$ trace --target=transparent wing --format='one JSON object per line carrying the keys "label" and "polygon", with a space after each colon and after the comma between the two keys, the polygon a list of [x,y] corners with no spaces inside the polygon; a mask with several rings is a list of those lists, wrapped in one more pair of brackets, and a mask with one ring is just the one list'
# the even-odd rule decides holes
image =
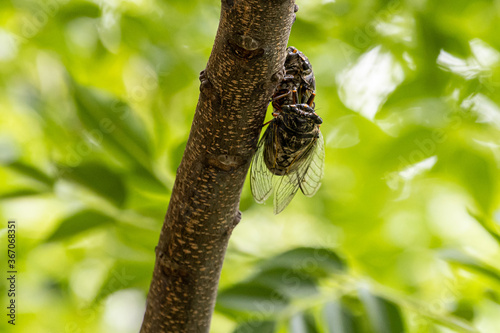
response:
{"label": "transparent wing", "polygon": [[310,197],[314,195],[321,186],[321,182],[324,172],[324,166],[325,152],[323,136],[320,131],[319,136],[311,146],[312,151],[310,151],[306,161],[300,166],[297,172],[299,179],[299,186],[304,195]]}
{"label": "transparent wing", "polygon": [[274,213],[277,214],[284,210],[291,201],[299,188],[307,196],[312,196],[316,193],[320,186],[323,175],[324,158],[325,154],[324,149],[324,141],[321,133],[319,133],[319,137],[312,143],[309,146],[301,155],[297,157],[296,162],[299,166],[297,170],[278,178],[274,199]]}
{"label": "transparent wing", "polygon": [[269,171],[264,161],[264,149],[265,143],[267,138],[272,135],[270,127],[272,123],[266,130],[263,136],[258,144],[257,149],[252,161],[250,182],[252,194],[254,198],[258,203],[262,203],[267,200],[270,195],[272,191],[272,178],[273,174]]}
{"label": "transparent wing", "polygon": [[286,208],[295,195],[299,187],[298,173],[293,172],[292,173],[277,177],[277,184],[274,196],[274,214],[278,214]]}

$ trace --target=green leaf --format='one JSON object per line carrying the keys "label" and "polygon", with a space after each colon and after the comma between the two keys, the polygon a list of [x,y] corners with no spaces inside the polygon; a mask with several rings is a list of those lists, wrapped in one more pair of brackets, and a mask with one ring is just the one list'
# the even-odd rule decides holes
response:
{"label": "green leaf", "polygon": [[381,119],[387,117],[390,113],[391,109],[397,107],[406,107],[409,105],[417,103],[419,99],[423,96],[429,97],[433,97],[438,91],[430,89],[430,87],[425,84],[425,80],[421,77],[417,77],[403,81],[388,97],[384,103],[382,108],[376,115],[375,119]]}
{"label": "green leaf", "polygon": [[276,323],[273,321],[264,321],[260,322],[256,321],[250,321],[239,325],[233,332],[234,333],[274,333],[276,328]]}
{"label": "green leaf", "polygon": [[392,302],[379,296],[373,295],[367,288],[363,287],[358,290],[359,297],[367,312],[369,320],[375,333],[400,333],[405,332],[404,324],[399,306]]}
{"label": "green leaf", "polygon": [[77,183],[83,186],[117,206],[122,207],[127,196],[127,191],[122,179],[117,173],[112,171],[102,164],[92,163],[86,163],[73,168],[67,168],[61,169],[61,176],[69,180]]}
{"label": "green leaf", "polygon": [[23,175],[42,183],[50,187],[54,184],[54,179],[40,170],[34,167],[24,163],[20,161],[14,161],[16,162],[8,163],[7,167]]}
{"label": "green leaf", "polygon": [[328,330],[329,333],[352,333],[361,332],[357,324],[351,311],[340,302],[330,302],[325,305],[323,312],[325,318],[326,318]]}
{"label": "green leaf", "polygon": [[481,216],[477,215],[473,213],[469,210],[468,212],[470,216],[474,218],[500,245],[500,236],[497,231],[493,228],[490,222],[485,218]]}
{"label": "green leaf", "polygon": [[[154,175],[150,173],[143,169],[136,169],[127,175],[127,179],[130,183],[133,188],[141,192],[145,192],[161,196],[168,197],[171,192],[171,188],[168,187],[162,182]],[[171,184],[168,185],[173,185],[173,179]]]}
{"label": "green leaf", "polygon": [[500,272],[499,270],[484,263],[480,262],[480,261],[461,252],[451,249],[441,251],[440,256],[443,260],[459,265],[459,266],[475,273],[478,273],[482,275],[491,278],[500,284]]}
{"label": "green leaf", "polygon": [[119,260],[110,269],[106,278],[103,282],[99,291],[96,296],[93,303],[97,304],[111,294],[119,290],[130,288],[138,288],[142,290],[147,290],[153,274],[154,265],[154,261],[148,262],[133,261],[123,260]]}
{"label": "green leaf", "polygon": [[307,312],[302,312],[293,316],[290,321],[290,333],[320,333],[318,328],[314,317],[311,313]]}
{"label": "green leaf", "polygon": [[[443,45],[441,44],[442,38],[437,31],[434,23],[429,16],[427,16],[422,13],[417,13],[415,16],[416,22],[415,20],[416,25],[418,48],[417,59],[418,61],[417,68],[428,76],[430,74],[435,74],[437,69],[436,62]],[[436,88],[436,81],[429,81],[430,88]]]}
{"label": "green leaf", "polygon": [[442,168],[442,171],[455,177],[475,200],[478,206],[482,210],[481,214],[489,215],[491,210],[495,191],[497,188],[496,184],[497,180],[497,166],[484,156],[468,149],[458,149],[451,153],[446,162],[436,164],[436,167]]}
{"label": "green leaf", "polygon": [[[151,249],[154,249],[158,242],[158,230],[156,229],[151,230],[151,229],[145,227],[144,223],[136,225],[127,224],[127,223],[120,224],[120,228],[116,228],[116,234],[119,240],[124,244],[133,249],[137,249],[137,251],[147,251],[147,253],[151,252]],[[160,221],[158,221],[159,226],[161,226]]]}
{"label": "green leaf", "polygon": [[46,242],[54,241],[58,241],[70,237],[74,236],[88,230],[107,225],[116,221],[114,219],[101,213],[97,211],[91,210],[85,210],[77,213],[68,217],[63,220],[52,234],[47,238]]}
{"label": "green leaf", "polygon": [[180,143],[175,147],[172,150],[171,154],[172,156],[170,160],[170,166],[171,170],[175,172],[178,168],[179,167],[187,144],[187,140]]}
{"label": "green leaf", "polygon": [[278,291],[267,286],[254,283],[239,283],[220,292],[217,299],[217,308],[221,311],[231,315],[236,315],[245,313],[250,314],[258,314],[262,316],[271,316],[276,314],[284,309],[288,305],[289,301],[288,297],[282,294]]}
{"label": "green leaf", "polygon": [[318,25],[311,22],[306,21],[302,15],[298,15],[294,24],[294,31],[295,33],[290,36],[292,39],[290,42],[292,46],[294,42],[298,44],[295,46],[302,44],[301,41],[306,41],[312,36],[318,36],[318,38],[324,38],[324,34],[322,33],[322,29],[321,25]]}
{"label": "green leaf", "polygon": [[500,305],[500,294],[496,291],[491,289],[487,289],[485,292],[485,298],[490,300],[496,303],[496,304]]}
{"label": "green leaf", "polygon": [[463,319],[469,321],[467,322],[472,322],[474,319],[475,315],[474,310],[474,306],[470,303],[468,301],[462,300],[455,305],[455,310],[451,313],[455,316]]}
{"label": "green leaf", "polygon": [[29,196],[38,195],[46,192],[38,190],[32,189],[20,189],[18,190],[17,190],[1,194],[0,195],[0,199],[12,199]]}
{"label": "green leaf", "polygon": [[[128,190],[127,203],[127,208],[132,210],[144,216],[149,216],[159,221],[161,221],[169,202],[171,190],[171,185],[167,186],[151,174],[141,169],[137,170],[133,170],[125,176],[126,186]],[[170,182],[170,178],[166,181]]]}
{"label": "green leaf", "polygon": [[118,159],[127,158],[129,162],[138,164],[148,168],[151,157],[149,143],[151,141],[142,121],[128,105],[119,99],[111,97],[103,92],[97,90],[85,88],[73,82],[71,82],[77,107],[78,116],[88,132],[88,136],[98,144],[103,144],[111,152],[115,154]]}
{"label": "green leaf", "polygon": [[307,297],[315,294],[318,292],[317,285],[317,279],[314,277],[306,273],[288,268],[272,268],[263,271],[252,277],[251,281],[263,285],[271,287],[290,297]]}
{"label": "green leaf", "polygon": [[343,259],[333,251],[324,248],[320,248],[300,247],[278,255],[260,264],[263,269],[283,268],[306,273],[312,276],[325,277],[333,273],[338,273],[346,270],[346,265]]}
{"label": "green leaf", "polygon": [[96,4],[88,2],[72,2],[71,5],[63,6],[60,9],[61,12],[56,16],[64,22],[67,22],[76,18],[83,17],[96,18],[100,16],[101,12],[100,8]]}
{"label": "green leaf", "polygon": [[381,153],[374,156],[372,163],[376,166],[379,165],[383,167],[387,170],[401,171],[438,153],[439,146],[433,138],[433,132],[426,128],[418,126],[413,128],[407,132],[398,137],[398,139],[389,141],[388,144],[380,148]]}

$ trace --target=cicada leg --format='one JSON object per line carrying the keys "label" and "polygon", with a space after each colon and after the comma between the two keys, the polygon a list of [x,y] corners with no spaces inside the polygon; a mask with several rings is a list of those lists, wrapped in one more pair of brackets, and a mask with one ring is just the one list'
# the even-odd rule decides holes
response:
{"label": "cicada leg", "polygon": [[311,107],[313,106],[313,104],[316,94],[315,92],[312,92],[311,95],[306,103],[307,104]]}
{"label": "cicada leg", "polygon": [[299,98],[298,92],[296,88],[295,87],[292,91],[292,103],[295,104],[296,104]]}
{"label": "cicada leg", "polygon": [[267,122],[262,125],[262,127],[264,127],[269,124],[272,120],[271,120]]}
{"label": "cicada leg", "polygon": [[275,101],[285,97],[291,94],[292,93],[289,89],[287,92],[287,93],[282,94],[275,97],[274,96],[272,100]]}

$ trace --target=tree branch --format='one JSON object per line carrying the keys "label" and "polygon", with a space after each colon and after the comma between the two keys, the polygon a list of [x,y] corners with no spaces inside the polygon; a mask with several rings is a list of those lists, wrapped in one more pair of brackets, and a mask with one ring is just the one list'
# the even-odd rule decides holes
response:
{"label": "tree branch", "polygon": [[210,322],[215,302],[220,273],[229,237],[241,218],[238,208],[241,191],[259,136],[270,98],[277,84],[282,80],[286,46],[294,16],[294,0],[223,0],[220,21],[212,52],[206,68],[200,75],[201,82],[199,99],[186,149],[178,171],[169,206],[156,251],[156,261],[141,333],[177,332],[209,332]]}

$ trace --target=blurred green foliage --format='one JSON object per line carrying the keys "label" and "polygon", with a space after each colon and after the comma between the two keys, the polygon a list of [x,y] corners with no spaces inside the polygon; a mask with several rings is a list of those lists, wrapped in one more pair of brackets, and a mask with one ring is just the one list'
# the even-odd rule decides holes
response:
{"label": "blurred green foliage", "polygon": [[[495,0],[368,0],[298,1],[300,8],[289,42],[305,53],[313,64],[317,81],[317,110],[324,120],[322,129],[326,142],[326,167],[323,185],[313,199],[298,195],[283,213],[274,217],[271,205],[256,205],[246,184],[240,203],[244,218],[233,234],[225,261],[212,328],[212,333],[357,332],[498,332],[500,325],[500,207],[499,202],[500,126],[500,2]],[[198,98],[198,75],[208,59],[218,23],[219,1],[106,0],[9,0],[0,4],[0,211],[3,221],[0,238],[7,239],[6,219],[17,220],[18,316],[15,329],[20,332],[138,332],[154,262],[154,250]],[[7,304],[6,289],[1,283],[2,304]],[[7,261],[5,248],[1,249],[1,263]],[[9,329],[4,316],[0,330]]]}

